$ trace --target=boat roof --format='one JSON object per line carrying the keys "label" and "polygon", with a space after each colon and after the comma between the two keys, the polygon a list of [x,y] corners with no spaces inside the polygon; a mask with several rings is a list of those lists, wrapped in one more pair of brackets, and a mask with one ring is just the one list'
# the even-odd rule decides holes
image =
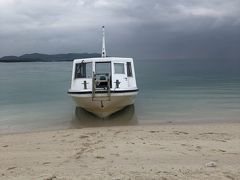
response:
{"label": "boat roof", "polygon": [[86,58],[78,59],[74,59],[74,63],[80,63],[84,61],[85,62],[107,62],[111,61],[118,62],[129,62],[134,60],[132,58],[118,57],[99,57],[97,58]]}

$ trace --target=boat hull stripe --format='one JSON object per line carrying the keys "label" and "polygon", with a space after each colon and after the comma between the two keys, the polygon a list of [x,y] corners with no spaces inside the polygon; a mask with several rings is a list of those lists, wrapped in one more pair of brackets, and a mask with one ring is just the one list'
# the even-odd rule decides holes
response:
{"label": "boat hull stripe", "polygon": [[[116,91],[112,91],[111,89],[111,93],[126,93],[133,92],[137,92],[140,90],[136,89],[134,90],[128,90]],[[92,91],[78,92],[72,92],[68,91],[68,94],[92,94]],[[106,91],[96,91],[98,92],[94,92],[98,94],[99,93],[106,93]]]}

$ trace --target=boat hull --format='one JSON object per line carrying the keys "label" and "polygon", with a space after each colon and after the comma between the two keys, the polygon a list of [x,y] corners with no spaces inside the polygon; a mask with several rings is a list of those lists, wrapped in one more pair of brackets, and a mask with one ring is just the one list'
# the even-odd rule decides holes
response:
{"label": "boat hull", "polygon": [[135,98],[135,96],[139,93],[136,91],[134,92],[122,92],[114,93],[114,92],[110,94],[110,98],[106,101],[106,94],[102,93],[98,94],[97,95],[93,100],[91,93],[69,93],[70,95],[76,103],[77,106],[82,108],[102,118],[109,116],[114,113],[120,110],[129,105],[134,104]]}

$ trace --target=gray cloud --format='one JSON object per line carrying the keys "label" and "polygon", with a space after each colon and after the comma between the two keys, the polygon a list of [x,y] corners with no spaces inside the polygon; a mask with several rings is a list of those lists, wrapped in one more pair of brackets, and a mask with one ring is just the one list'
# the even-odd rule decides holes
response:
{"label": "gray cloud", "polygon": [[34,52],[47,53],[84,52],[99,52],[101,48],[101,25],[106,25],[107,39],[107,48],[109,55],[124,56],[131,56],[139,58],[153,57],[160,58],[240,58],[240,0],[231,0],[227,1],[221,0],[204,0],[200,1],[190,0],[177,0],[173,1],[157,0],[117,0],[113,1],[107,0],[95,0],[91,1],[83,0],[53,0],[49,1],[45,0],[38,1],[26,0],[2,0],[0,3],[0,21],[1,25],[0,32],[0,56],[9,55],[17,55]]}

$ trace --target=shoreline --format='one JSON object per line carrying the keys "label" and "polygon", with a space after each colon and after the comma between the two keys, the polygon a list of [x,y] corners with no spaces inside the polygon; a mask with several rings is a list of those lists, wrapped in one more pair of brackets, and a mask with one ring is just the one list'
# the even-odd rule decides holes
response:
{"label": "shoreline", "polygon": [[240,123],[175,124],[155,125],[141,125],[97,127],[89,128],[59,130],[16,134],[0,135],[0,178],[11,179],[130,179],[217,179],[236,179],[240,177]]}
{"label": "shoreline", "polygon": [[[121,123],[115,121],[112,125],[112,123],[110,119],[108,125],[104,119],[103,123],[99,122],[101,121],[93,121],[87,125],[86,124],[86,120],[83,124],[85,125],[80,125],[78,124],[71,127],[57,127],[56,129],[52,128],[44,128],[31,130],[25,131],[27,130],[17,131],[12,131],[8,133],[7,132],[1,133],[0,131],[0,137],[6,135],[24,134],[39,133],[49,132],[58,131],[73,130],[84,129],[101,128],[128,127],[134,127],[157,126],[163,126],[174,125],[178,126],[185,125],[189,126],[193,125],[205,125],[210,124],[208,125],[215,124],[240,124],[240,121],[238,120],[226,121],[215,121],[217,120],[209,121],[182,121],[178,122],[174,121],[166,121],[160,122],[156,120],[152,120],[149,122],[141,122],[135,121],[137,122],[130,122],[132,121]],[[92,125],[92,122],[94,125],[94,122],[96,122],[96,126]]]}

